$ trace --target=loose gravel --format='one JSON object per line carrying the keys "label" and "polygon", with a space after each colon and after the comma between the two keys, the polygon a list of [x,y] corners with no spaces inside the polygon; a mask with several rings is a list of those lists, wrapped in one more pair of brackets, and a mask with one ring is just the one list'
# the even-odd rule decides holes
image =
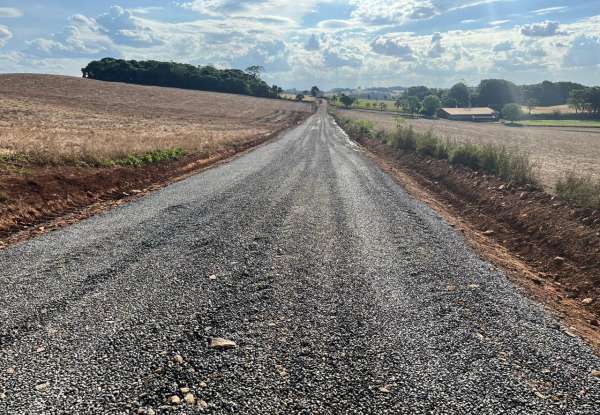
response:
{"label": "loose gravel", "polygon": [[462,237],[424,205],[416,201],[350,143],[323,111],[274,142],[235,160],[99,216],[0,252],[0,414],[233,414],[600,414],[600,379],[593,375],[600,367],[600,360],[580,339],[573,337],[540,306],[525,298],[504,275],[469,249]]}

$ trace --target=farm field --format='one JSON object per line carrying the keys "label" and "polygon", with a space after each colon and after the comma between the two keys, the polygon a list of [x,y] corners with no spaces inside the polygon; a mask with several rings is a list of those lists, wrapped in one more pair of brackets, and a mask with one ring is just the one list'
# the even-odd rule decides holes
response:
{"label": "farm field", "polygon": [[[374,100],[360,99],[355,101],[351,108],[356,109],[380,110],[379,104],[383,103],[387,105],[385,111],[394,112],[401,112],[401,107],[400,109],[395,107],[395,100]],[[343,108],[343,106],[339,101],[335,105],[340,108]]]}
{"label": "farm field", "polygon": [[[564,104],[566,105],[561,105],[541,107],[536,107],[532,108],[531,113],[533,115],[539,115],[546,114],[550,115],[559,112],[565,114],[575,113],[575,110],[570,107],[571,106]],[[527,106],[522,106],[522,109],[525,114],[529,114],[529,110]]]}
{"label": "farm field", "polygon": [[270,133],[277,129],[292,115],[309,111],[306,104],[216,93],[109,83],[77,78],[40,75],[1,75],[0,80],[0,150],[5,156],[13,154],[29,154],[34,162],[56,164],[77,162],[111,160],[165,148],[180,148],[189,153],[212,153],[225,146],[242,143]]}
{"label": "farm field", "polygon": [[[504,145],[509,148],[514,148],[527,152],[538,167],[540,181],[548,191],[552,192],[557,181],[567,172],[575,171],[581,174],[589,174],[596,177],[600,177],[600,130],[592,128],[552,127],[509,127],[498,123],[488,124],[482,124],[442,120],[412,119],[404,121],[412,126],[416,131],[421,132],[433,131],[437,135],[461,142],[472,142],[486,144],[497,144]],[[341,116],[356,119],[370,120],[378,129],[393,130],[397,124],[397,117],[388,114],[370,113],[347,110],[338,110]]]}
{"label": "farm field", "polygon": [[155,183],[163,183],[171,178],[224,158],[264,141],[273,134],[309,116],[312,110],[310,104],[227,94],[103,82],[80,78],[44,75],[0,75],[0,234],[16,227],[31,224],[49,215],[58,215],[75,207],[87,206],[100,200],[116,197],[133,189],[137,191]]}

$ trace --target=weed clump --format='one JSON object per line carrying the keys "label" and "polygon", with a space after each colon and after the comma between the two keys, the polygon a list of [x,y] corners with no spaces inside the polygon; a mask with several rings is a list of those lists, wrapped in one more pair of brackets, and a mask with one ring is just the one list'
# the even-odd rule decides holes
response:
{"label": "weed clump", "polygon": [[590,176],[579,176],[574,172],[569,172],[559,180],[555,187],[556,192],[558,196],[577,205],[596,209],[600,209],[600,180],[594,178]]}

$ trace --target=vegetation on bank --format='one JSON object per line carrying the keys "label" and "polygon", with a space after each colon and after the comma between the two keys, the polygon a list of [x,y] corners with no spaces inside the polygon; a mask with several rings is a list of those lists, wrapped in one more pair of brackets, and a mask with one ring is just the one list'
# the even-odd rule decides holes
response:
{"label": "vegetation on bank", "polygon": [[47,166],[50,165],[67,165],[93,167],[112,167],[116,166],[129,167],[141,167],[157,163],[176,160],[184,156],[186,153],[182,148],[172,148],[168,149],[159,149],[150,151],[140,154],[130,154],[112,159],[101,158],[91,153],[82,154],[71,157],[66,155],[60,156],[44,152],[28,151],[30,152],[8,154],[0,155],[0,164],[17,164]]}
{"label": "vegetation on bank", "polygon": [[[525,152],[507,148],[501,145],[468,143],[459,143],[435,135],[430,131],[426,133],[418,133],[410,126],[406,126],[401,120],[394,131],[376,130],[372,122],[364,120],[355,120],[335,117],[339,124],[348,134],[352,138],[356,140],[367,137],[387,146],[398,152],[414,153],[440,160],[447,160],[450,164],[464,166],[474,170],[490,174],[517,184],[528,184],[541,189],[537,168]],[[571,172],[564,175],[554,187],[555,192],[560,198],[577,206],[596,209],[600,209],[600,179],[589,176],[582,176]]]}
{"label": "vegetation on bank", "polygon": [[555,188],[556,192],[562,199],[570,201],[580,206],[600,209],[600,180],[592,178],[591,176],[579,176],[573,172],[570,172],[560,179]]}
{"label": "vegetation on bank", "polygon": [[411,152],[441,160],[447,160],[450,164],[463,166],[497,176],[518,184],[529,184],[539,188],[539,182],[536,176],[534,166],[526,153],[495,145],[479,145],[471,143],[462,144],[438,137],[431,132],[423,133],[415,132],[412,126],[398,125],[395,131],[389,133],[382,130],[375,131],[373,124],[367,121],[360,121],[338,118],[339,125],[354,139],[359,139],[363,137],[374,139],[396,151]]}
{"label": "vegetation on bank", "polygon": [[542,120],[523,120],[518,123],[524,126],[538,126],[553,127],[594,128],[600,128],[600,120],[586,120],[554,119],[544,119]]}
{"label": "vegetation on bank", "polygon": [[244,71],[236,69],[218,69],[211,66],[197,66],[172,62],[123,60],[110,58],[90,62],[82,71],[83,77],[104,81],[121,82],[146,85],[238,94],[260,97],[273,98],[278,98],[283,90],[276,85],[270,86],[259,77],[264,68],[257,66],[251,66]]}

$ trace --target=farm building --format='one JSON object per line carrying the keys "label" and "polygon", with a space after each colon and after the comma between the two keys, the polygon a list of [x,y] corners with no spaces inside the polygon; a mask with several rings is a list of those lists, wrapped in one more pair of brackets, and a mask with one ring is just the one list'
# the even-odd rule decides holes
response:
{"label": "farm building", "polygon": [[449,120],[462,121],[485,122],[493,122],[497,120],[497,114],[493,109],[485,107],[479,107],[477,108],[442,108],[439,112],[439,117],[444,118]]}

